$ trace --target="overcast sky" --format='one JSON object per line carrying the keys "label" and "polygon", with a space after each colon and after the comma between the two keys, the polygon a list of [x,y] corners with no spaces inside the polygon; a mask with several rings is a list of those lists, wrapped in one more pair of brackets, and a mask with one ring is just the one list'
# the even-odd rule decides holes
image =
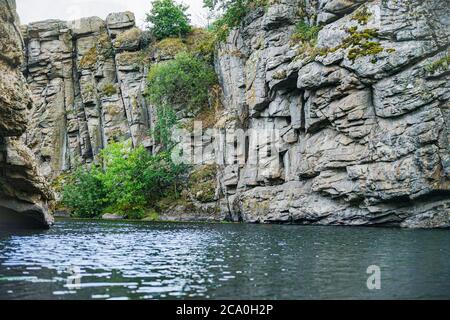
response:
{"label": "overcast sky", "polygon": [[[144,23],[145,17],[145,13],[149,11],[151,6],[151,0],[61,0],[57,1],[53,0],[16,0],[17,8],[22,24],[26,24],[32,22],[49,19],[72,20],[77,19],[82,17],[97,16],[104,19],[109,13],[113,12],[132,11],[136,16],[137,24],[141,27]],[[179,3],[184,3],[190,7],[189,11],[193,25],[200,26],[206,25],[206,18],[207,14],[203,6],[203,0],[178,0]]]}

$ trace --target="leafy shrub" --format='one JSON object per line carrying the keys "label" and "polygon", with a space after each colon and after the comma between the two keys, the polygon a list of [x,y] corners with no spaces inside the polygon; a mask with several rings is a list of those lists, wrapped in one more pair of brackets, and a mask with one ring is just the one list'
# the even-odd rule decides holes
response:
{"label": "leafy shrub", "polygon": [[174,0],[155,0],[152,4],[151,12],[147,16],[147,22],[152,23],[152,33],[157,39],[161,39],[171,37],[180,37],[184,36],[191,31],[191,27],[189,23],[189,18],[186,12],[189,7],[175,3]]}
{"label": "leafy shrub", "polygon": [[63,204],[69,208],[74,216],[89,218],[97,217],[106,212],[124,215],[132,219],[140,219],[144,217],[146,210],[157,202],[169,190],[178,192],[179,181],[185,170],[185,166],[175,164],[171,158],[171,153],[167,151],[152,155],[143,147],[133,149],[130,143],[112,143],[100,153],[105,165],[105,170],[95,167],[89,170],[82,168],[76,171],[63,189]]}
{"label": "leafy shrub", "polygon": [[108,193],[102,180],[102,172],[96,165],[90,169],[79,167],[68,179],[68,183],[62,187],[63,191],[63,205],[71,209],[73,216],[84,218],[94,218],[100,216],[108,204],[107,193]]}
{"label": "leafy shrub", "polygon": [[173,163],[168,152],[162,152],[152,156],[144,147],[140,147],[132,149],[130,144],[116,143],[102,151],[101,155],[105,163],[106,169],[102,177],[102,180],[108,192],[108,198],[111,204],[110,208],[115,213],[125,214],[130,218],[141,218],[144,216],[146,207],[160,198],[168,188],[175,184],[183,170],[182,166],[176,165]]}
{"label": "leafy shrub", "polygon": [[147,92],[150,102],[156,105],[172,106],[185,106],[190,111],[208,104],[208,89],[218,81],[213,68],[203,60],[195,57],[187,53],[181,53],[173,60],[155,65],[150,69],[148,77],[148,88]]}

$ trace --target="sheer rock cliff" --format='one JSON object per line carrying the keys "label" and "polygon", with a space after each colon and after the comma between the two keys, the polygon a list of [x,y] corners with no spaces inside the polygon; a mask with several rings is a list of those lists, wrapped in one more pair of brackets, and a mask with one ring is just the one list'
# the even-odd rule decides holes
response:
{"label": "sheer rock cliff", "polygon": [[38,167],[32,152],[25,146],[21,138],[27,127],[26,113],[28,108],[32,106],[29,89],[21,70],[21,66],[23,62],[23,40],[21,36],[14,1],[8,0],[0,0],[0,7],[0,131],[0,227],[19,227],[23,228],[46,227],[52,225],[53,219],[48,212],[48,202],[52,197],[52,193],[45,179],[40,175]]}
{"label": "sheer rock cliff", "polygon": [[[215,65],[223,93],[224,112],[214,129],[204,132],[198,143],[203,146],[203,158],[218,164],[216,204],[207,204],[214,218],[257,223],[287,223],[325,225],[392,226],[429,228],[450,226],[450,47],[450,3],[446,0],[365,1],[357,0],[269,0],[269,7],[254,9],[217,49]],[[155,148],[149,133],[155,116],[154,108],[144,99],[147,65],[142,59],[156,63],[171,57],[148,57],[142,49],[146,34],[136,28],[133,13],[110,14],[105,21],[98,18],[88,18],[72,22],[54,20],[34,23],[23,28],[27,58],[25,73],[32,92],[33,103],[29,113],[30,125],[24,140],[38,158],[39,165],[48,179],[81,163],[92,163],[100,150],[112,140],[130,138],[135,145],[143,144],[152,152]],[[298,26],[301,22],[310,27],[317,26],[318,36],[311,40],[301,36]],[[178,207],[179,214],[167,215],[172,219],[187,211]],[[6,127],[23,128],[24,120],[21,127],[6,123]]]}

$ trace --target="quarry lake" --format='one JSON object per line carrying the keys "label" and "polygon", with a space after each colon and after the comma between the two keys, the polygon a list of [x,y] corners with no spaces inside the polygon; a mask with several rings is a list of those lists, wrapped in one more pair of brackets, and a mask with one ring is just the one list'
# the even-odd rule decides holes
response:
{"label": "quarry lake", "polygon": [[[65,220],[57,222],[55,228],[42,232],[0,233],[0,299],[347,299],[450,298],[450,232],[446,230],[410,230],[375,228],[285,226],[275,225],[145,223]],[[381,290],[368,290],[368,266],[379,266],[381,273]]]}

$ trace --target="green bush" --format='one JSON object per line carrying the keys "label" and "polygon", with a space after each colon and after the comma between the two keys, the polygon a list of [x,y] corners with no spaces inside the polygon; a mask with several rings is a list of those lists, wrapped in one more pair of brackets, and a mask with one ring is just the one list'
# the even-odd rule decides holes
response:
{"label": "green bush", "polygon": [[63,205],[71,209],[73,216],[83,218],[94,218],[100,216],[108,204],[107,191],[102,180],[102,171],[96,165],[90,169],[79,167],[74,173],[68,177],[68,183],[62,187]]}
{"label": "green bush", "polygon": [[133,219],[142,218],[145,214],[146,208],[163,196],[166,190],[172,186],[176,187],[177,181],[184,168],[173,163],[169,152],[162,152],[152,156],[144,147],[140,147],[132,149],[130,144],[116,143],[102,151],[101,155],[105,163],[106,169],[102,177],[102,180],[108,192],[108,199],[111,204],[110,207],[113,212],[123,214]]}
{"label": "green bush", "polygon": [[201,108],[208,104],[208,89],[217,82],[217,78],[213,68],[206,62],[203,59],[197,58],[187,53],[179,53],[174,60],[154,65],[149,71],[148,80],[148,88],[147,92],[150,102],[156,105],[175,106],[184,106],[190,110]]}
{"label": "green bush", "polygon": [[98,217],[103,213],[109,213],[120,214],[132,219],[140,219],[144,217],[147,209],[153,206],[167,192],[178,192],[179,182],[185,170],[184,165],[178,165],[173,162],[169,151],[162,152],[156,155],[151,155],[144,147],[132,148],[130,143],[112,143],[100,153],[105,166],[104,171],[95,166],[90,170],[78,169],[63,190],[63,202],[72,212],[73,216],[88,218]]}
{"label": "green bush", "polygon": [[189,18],[187,12],[188,7],[176,3],[172,0],[155,0],[152,4],[151,12],[147,16],[147,21],[152,25],[151,30],[153,34],[157,39],[161,39],[169,37],[180,37],[184,36],[191,31],[191,27],[189,23]]}

